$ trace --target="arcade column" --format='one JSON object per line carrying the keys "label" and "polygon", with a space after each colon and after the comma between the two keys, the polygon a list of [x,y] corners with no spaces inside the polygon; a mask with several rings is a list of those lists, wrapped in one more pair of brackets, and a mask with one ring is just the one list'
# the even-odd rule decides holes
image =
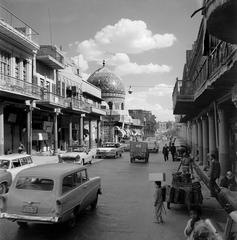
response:
{"label": "arcade column", "polygon": [[199,165],[203,165],[203,143],[202,124],[201,120],[199,120],[197,121],[198,135],[198,143],[199,159]]}
{"label": "arcade column", "polygon": [[0,155],[4,155],[4,106],[1,102],[0,105]]}

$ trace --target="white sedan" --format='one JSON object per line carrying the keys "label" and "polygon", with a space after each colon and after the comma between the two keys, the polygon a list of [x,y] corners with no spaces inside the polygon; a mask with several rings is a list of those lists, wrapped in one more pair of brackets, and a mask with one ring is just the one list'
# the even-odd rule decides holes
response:
{"label": "white sedan", "polygon": [[122,148],[120,144],[121,143],[106,142],[106,143],[101,146],[103,147],[97,148],[96,157],[101,158],[110,157],[117,158],[122,156],[123,149]]}
{"label": "white sedan", "polygon": [[94,153],[92,149],[87,149],[86,147],[82,146],[71,146],[66,153],[60,154],[58,155],[59,159],[59,162],[62,163],[66,162],[67,163],[75,163],[83,165],[90,163],[91,164],[94,157]]}

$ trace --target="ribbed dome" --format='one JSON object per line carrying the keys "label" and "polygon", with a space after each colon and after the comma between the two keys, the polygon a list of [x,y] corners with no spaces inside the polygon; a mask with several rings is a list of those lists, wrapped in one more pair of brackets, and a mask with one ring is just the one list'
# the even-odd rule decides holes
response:
{"label": "ribbed dome", "polygon": [[122,83],[121,79],[104,66],[104,63],[102,67],[97,70],[89,77],[87,81],[101,89],[102,95],[104,94],[108,94],[108,93],[125,95],[125,88],[123,84]]}

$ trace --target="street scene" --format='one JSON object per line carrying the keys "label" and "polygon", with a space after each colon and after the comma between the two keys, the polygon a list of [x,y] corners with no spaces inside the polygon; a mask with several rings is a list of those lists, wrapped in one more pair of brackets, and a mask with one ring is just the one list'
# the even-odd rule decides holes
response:
{"label": "street scene", "polygon": [[233,0],[172,0],[168,1],[116,0],[67,0],[0,0],[0,240],[40,239],[127,240],[173,239],[178,240],[237,240],[237,62],[237,2]]}

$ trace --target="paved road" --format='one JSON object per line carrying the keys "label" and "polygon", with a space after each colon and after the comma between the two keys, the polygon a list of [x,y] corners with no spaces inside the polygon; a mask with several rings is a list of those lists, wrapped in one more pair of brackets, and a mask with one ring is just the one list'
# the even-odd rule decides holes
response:
{"label": "paved road", "polygon": [[49,225],[39,225],[31,224],[27,230],[23,230],[19,229],[16,223],[9,222],[4,220],[0,221],[0,240],[46,240],[50,239],[65,240],[72,240],[76,239],[85,240],[154,240],[160,239],[165,240],[184,240],[183,231],[184,227],[188,219],[188,215],[186,210],[183,206],[177,205],[172,207],[172,210],[168,210],[165,218],[165,224],[162,225],[154,223],[153,203],[154,185],[148,181],[148,174],[154,172],[166,172],[167,176],[167,183],[170,183],[171,177],[171,173],[177,169],[178,163],[169,161],[164,163],[160,154],[151,154],[149,164],[137,163],[129,164],[129,154],[125,153],[121,159],[106,159],[88,166],[89,176],[101,176],[102,180],[103,192],[99,199],[97,211],[86,210],[80,216],[76,228],[72,230],[68,230],[61,227]]}

